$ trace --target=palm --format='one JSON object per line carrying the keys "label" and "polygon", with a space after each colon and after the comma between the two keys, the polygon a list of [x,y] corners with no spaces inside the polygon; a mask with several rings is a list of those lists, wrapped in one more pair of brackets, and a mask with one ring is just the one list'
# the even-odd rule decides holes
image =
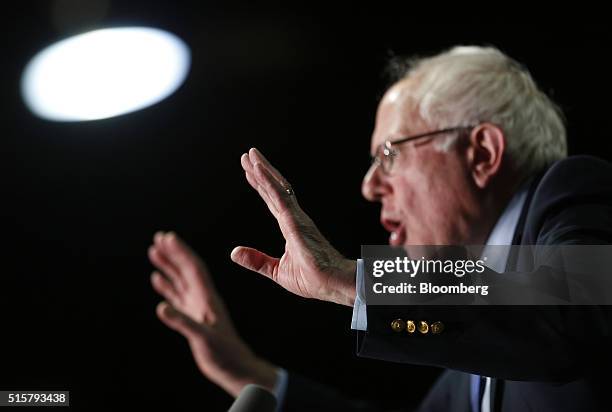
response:
{"label": "palm", "polygon": [[318,297],[323,286],[324,277],[318,267],[317,261],[311,252],[302,245],[297,242],[286,242],[285,252],[279,260],[277,282],[286,289],[293,293],[306,298],[314,298]]}
{"label": "palm", "polygon": [[278,274],[275,281],[289,291],[302,297],[309,298],[316,296],[314,292],[312,283],[301,269],[304,266],[303,259],[294,259],[289,251],[287,250],[280,259],[278,267]]}
{"label": "palm", "polygon": [[180,310],[198,322],[204,322],[207,313],[210,313],[211,310],[206,303],[203,283],[202,278],[207,275],[203,270],[194,270],[184,274],[186,279],[183,293],[180,295],[180,299],[177,304],[176,308]]}

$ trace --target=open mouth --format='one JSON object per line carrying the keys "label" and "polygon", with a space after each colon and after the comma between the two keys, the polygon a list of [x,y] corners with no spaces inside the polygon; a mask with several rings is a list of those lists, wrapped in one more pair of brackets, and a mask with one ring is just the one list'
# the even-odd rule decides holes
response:
{"label": "open mouth", "polygon": [[391,233],[388,241],[390,246],[399,246],[404,244],[406,239],[406,233],[403,224],[399,221],[394,220],[386,218],[382,218],[381,223],[386,230]]}

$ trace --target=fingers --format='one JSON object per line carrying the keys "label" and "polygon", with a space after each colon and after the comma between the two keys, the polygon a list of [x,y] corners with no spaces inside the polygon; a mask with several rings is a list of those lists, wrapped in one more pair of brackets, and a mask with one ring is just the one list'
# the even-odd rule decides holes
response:
{"label": "fingers", "polygon": [[188,339],[192,339],[203,333],[204,327],[170,305],[166,302],[162,302],[157,306],[156,311],[157,315],[164,324],[170,328],[180,333]]}
{"label": "fingers", "polygon": [[250,175],[250,177],[248,172],[247,175],[247,180],[251,179],[255,182],[248,181],[257,191],[266,204],[268,208],[275,218],[279,219],[279,206],[277,201],[272,199],[268,193],[268,189],[266,187],[259,183],[260,178],[254,175]]}
{"label": "fingers", "polygon": [[180,271],[168,258],[164,252],[161,245],[159,243],[158,236],[156,233],[156,244],[149,247],[148,252],[149,259],[154,266],[164,273],[168,280],[172,282],[176,290],[184,290],[184,283],[181,277]]}
{"label": "fingers", "polygon": [[271,165],[271,164],[260,151],[255,148],[251,148],[248,153],[243,154],[241,158],[241,163],[245,171],[252,171],[252,167],[257,163],[262,163],[271,173],[274,178],[278,183],[287,187],[289,186],[288,181],[282,176],[278,170]]}
{"label": "fingers", "polygon": [[275,281],[277,277],[279,260],[278,258],[274,258],[264,253],[252,248],[238,246],[231,251],[231,259],[236,263],[250,270],[257,272]]}
{"label": "fingers", "polygon": [[174,306],[178,306],[180,303],[180,296],[171,282],[157,271],[154,271],[151,276],[151,283],[154,289]]}
{"label": "fingers", "polygon": [[299,222],[303,222],[307,221],[307,217],[294,200],[294,196],[289,196],[280,185],[272,180],[270,172],[259,163],[255,167],[256,172],[259,177],[259,180],[263,182],[263,190],[268,197],[271,205],[270,210],[274,209],[278,212],[274,215],[278,222],[279,226],[284,238],[289,241],[292,238],[299,240],[303,234],[298,229]]}
{"label": "fingers", "polygon": [[262,163],[264,166],[271,174],[278,183],[285,188],[289,188],[290,187],[289,183],[280,173],[265,157],[260,151],[255,148],[249,149],[249,158],[252,164]]}
{"label": "fingers", "polygon": [[247,179],[252,186],[257,190],[257,184],[262,185],[266,182],[258,177],[256,168],[258,164],[262,166],[265,171],[265,179],[269,179],[269,183],[275,188],[282,192],[287,198],[292,197],[287,194],[287,189],[291,189],[291,185],[289,183],[269,162],[257,149],[251,148],[248,154],[244,153],[241,157],[241,164],[247,175]]}
{"label": "fingers", "polygon": [[196,271],[203,272],[202,275],[206,275],[203,263],[195,252],[174,232],[169,232],[161,239],[161,243],[168,257],[172,264],[179,268],[181,273],[194,272]]}
{"label": "fingers", "polygon": [[248,154],[243,154],[241,158],[241,164],[245,172],[247,180],[252,187],[257,190],[271,212],[278,221],[285,238],[289,235],[294,232],[295,220],[299,218],[302,213],[293,194],[286,191],[292,187],[282,176],[263,156],[260,152],[255,149],[251,149]]}
{"label": "fingers", "polygon": [[[247,166],[250,171],[247,171],[245,165],[245,175],[248,182],[259,194],[266,204],[273,216],[278,219],[278,210],[275,204],[269,196],[265,190],[259,183],[256,178],[254,174],[255,172],[249,162],[249,166]],[[244,158],[249,156],[246,154],[244,154],[241,159],[241,163]],[[248,162],[248,160],[245,161]]]}
{"label": "fingers", "polygon": [[275,210],[280,213],[289,207],[288,200],[288,196],[285,188],[274,178],[272,174],[263,164],[258,162],[254,166],[255,177],[258,184],[264,191]]}
{"label": "fingers", "polygon": [[205,266],[199,257],[176,233],[172,232],[165,233],[161,232],[157,232],[154,237],[154,245],[150,248],[149,255],[152,263],[168,276],[168,277],[175,285],[178,291],[186,290],[193,283],[194,279],[200,285],[202,280],[207,286],[213,286]]}

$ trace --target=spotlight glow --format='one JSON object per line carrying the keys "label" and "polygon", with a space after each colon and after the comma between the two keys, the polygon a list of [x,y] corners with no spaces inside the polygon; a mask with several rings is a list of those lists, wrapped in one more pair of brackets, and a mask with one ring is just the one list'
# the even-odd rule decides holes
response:
{"label": "spotlight glow", "polygon": [[23,97],[28,107],[37,115],[46,119],[60,121],[81,121],[107,118],[135,111],[157,103],[172,94],[185,81],[190,65],[190,52],[188,46],[178,37],[162,30],[140,27],[127,27],[96,30],[63,40],[48,47],[36,55],[26,66],[21,83]]}

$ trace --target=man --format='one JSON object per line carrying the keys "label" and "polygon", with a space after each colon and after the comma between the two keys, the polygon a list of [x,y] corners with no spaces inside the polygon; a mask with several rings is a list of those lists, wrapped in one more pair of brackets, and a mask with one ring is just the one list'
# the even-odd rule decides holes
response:
{"label": "man", "polygon": [[[559,110],[535,84],[527,70],[494,48],[458,47],[447,52],[410,63],[380,102],[370,148],[375,161],[363,180],[362,194],[369,200],[381,202],[381,223],[390,233],[389,244],[407,247],[411,245],[608,244],[612,238],[612,168],[605,162],[589,157],[566,158],[565,131]],[[248,183],[256,189],[276,219],[286,242],[285,253],[278,259],[248,247],[236,247],[230,257],[237,264],[267,276],[286,289],[302,297],[324,300],[353,307],[353,329],[359,330],[359,355],[392,361],[447,367],[419,409],[425,411],[604,410],[605,380],[597,376],[609,366],[612,321],[606,308],[488,308],[408,306],[400,307],[364,306],[363,295],[363,263],[344,258],[329,244],[300,207],[290,185],[259,151],[252,149],[240,159]],[[277,393],[285,410],[377,410],[371,405],[344,399],[334,392],[285,371],[256,356],[238,336],[202,262],[174,233],[157,233],[149,253],[152,263],[164,273],[153,272],[153,286],[167,300],[158,306],[160,320],[187,337],[198,366],[206,376],[235,397],[246,383],[257,383]],[[501,264],[500,271],[532,270],[509,258]],[[421,335],[407,339],[407,320],[419,321]]]}

